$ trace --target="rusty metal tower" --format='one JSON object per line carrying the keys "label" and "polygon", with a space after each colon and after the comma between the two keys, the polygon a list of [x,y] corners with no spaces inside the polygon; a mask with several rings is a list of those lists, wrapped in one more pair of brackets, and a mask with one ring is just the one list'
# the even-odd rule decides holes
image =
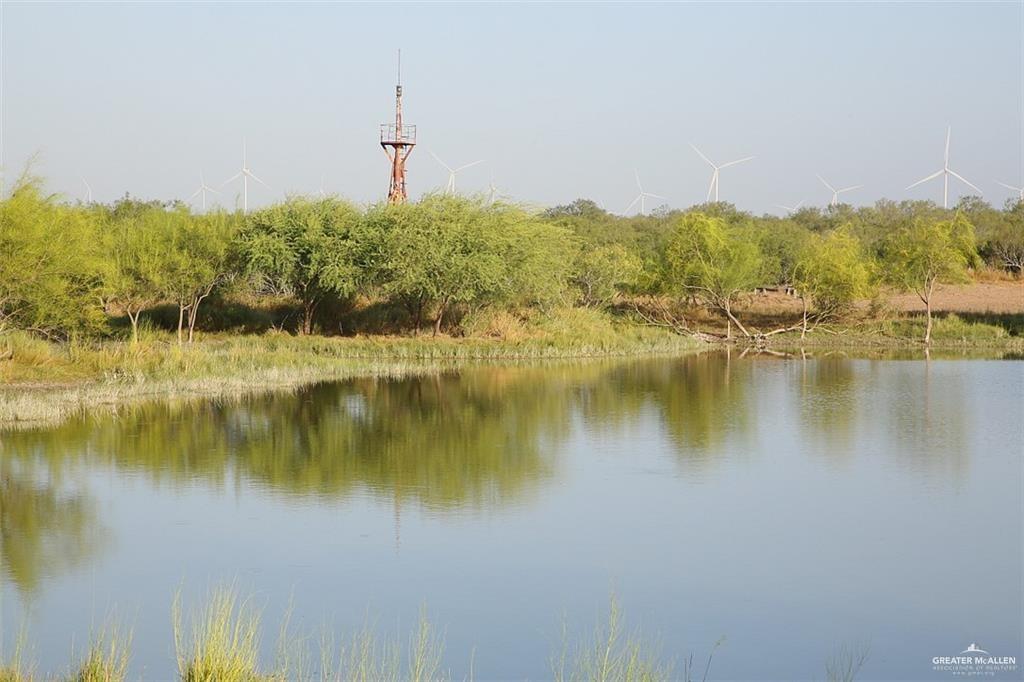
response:
{"label": "rusty metal tower", "polygon": [[416,125],[403,125],[402,111],[401,58],[399,49],[398,56],[398,82],[396,86],[396,109],[395,120],[393,124],[388,123],[380,125],[380,143],[391,163],[391,172],[388,203],[404,203],[407,199],[406,177],[405,164],[416,143]]}

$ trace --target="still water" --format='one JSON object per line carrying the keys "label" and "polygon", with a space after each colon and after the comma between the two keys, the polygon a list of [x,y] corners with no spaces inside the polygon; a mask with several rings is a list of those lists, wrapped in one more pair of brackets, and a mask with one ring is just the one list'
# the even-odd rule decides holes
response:
{"label": "still water", "polygon": [[356,380],[238,401],[160,403],[67,423],[55,429],[0,433],[2,628],[7,649],[24,627],[40,672],[60,672],[111,612],[134,629],[132,676],[164,680],[175,671],[170,609],[176,590],[190,603],[217,584],[232,583],[264,606],[266,657],[272,657],[278,619],[290,607],[292,624],[315,633],[325,624],[340,635],[374,621],[384,633],[408,630],[423,604],[446,638],[445,663],[459,679],[472,668],[476,678],[546,678],[565,623],[571,633],[589,634],[616,594],[630,628],[639,626],[679,662],[690,653],[701,663],[718,639],[711,679],[823,679],[826,659],[842,645],[870,648],[861,679],[950,679],[931,665],[936,656],[955,656],[973,642],[993,655],[1022,657],[1022,470],[1024,362],[969,360],[788,359],[707,355],[681,358],[470,369],[402,380]]}

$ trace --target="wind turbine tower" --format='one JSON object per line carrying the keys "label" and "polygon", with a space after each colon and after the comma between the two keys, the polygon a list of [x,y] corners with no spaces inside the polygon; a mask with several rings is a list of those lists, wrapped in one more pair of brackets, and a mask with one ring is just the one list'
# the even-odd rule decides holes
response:
{"label": "wind turbine tower", "polygon": [[391,163],[391,173],[388,197],[388,202],[393,204],[404,203],[407,199],[406,173],[405,164],[416,143],[416,125],[403,125],[402,108],[401,62],[399,49],[398,56],[398,81],[396,87],[396,109],[395,120],[394,124],[386,123],[380,125],[380,143]]}
{"label": "wind turbine tower", "polygon": [[[247,164],[247,147],[245,139],[243,137],[243,154],[242,165],[240,171],[225,182],[222,186],[225,186],[241,178],[243,185],[243,213],[248,211],[247,201],[248,195],[248,181],[251,179],[269,188],[267,184],[253,173]],[[205,196],[204,198],[204,209],[205,207]]]}

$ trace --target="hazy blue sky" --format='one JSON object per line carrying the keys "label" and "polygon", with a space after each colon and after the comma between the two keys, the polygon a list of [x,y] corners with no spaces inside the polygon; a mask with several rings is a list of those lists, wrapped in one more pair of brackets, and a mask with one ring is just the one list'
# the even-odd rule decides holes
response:
{"label": "hazy blue sky", "polygon": [[[941,180],[907,191],[902,188],[941,167],[946,125],[953,125],[951,167],[982,188],[987,199],[1000,206],[1009,194],[994,181],[1022,185],[1023,3],[932,3],[361,5],[337,4],[2,4],[2,163],[9,178],[37,151],[50,188],[75,199],[84,195],[83,175],[101,201],[129,192],[142,197],[185,198],[198,186],[200,170],[217,187],[240,167],[242,137],[248,138],[249,166],[273,188],[250,187],[250,206],[277,199],[287,192],[315,192],[320,185],[359,201],[379,201],[387,192],[388,164],[377,143],[378,125],[392,117],[396,48],[402,47],[407,122],[418,124],[420,144],[409,161],[412,195],[440,186],[447,178],[427,150],[456,165],[479,159],[488,161],[459,175],[460,190],[484,190],[492,178],[506,194],[523,201],[550,205],[586,195],[619,212],[635,197],[634,167],[650,192],[665,195],[673,207],[702,201],[712,172],[688,146],[691,141],[718,162],[755,154],[755,161],[722,171],[722,198],[757,213],[802,200],[822,205],[830,199],[816,172],[839,185],[866,184],[845,197],[852,203],[870,203],[880,197],[941,199]],[[220,201],[232,206],[239,188],[228,187]],[[954,198],[965,188],[953,181]]]}

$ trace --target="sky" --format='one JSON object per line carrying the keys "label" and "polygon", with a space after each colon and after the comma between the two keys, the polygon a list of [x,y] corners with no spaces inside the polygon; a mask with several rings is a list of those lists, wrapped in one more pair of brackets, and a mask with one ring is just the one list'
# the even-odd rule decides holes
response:
{"label": "sky", "polygon": [[[1024,3],[851,2],[598,4],[84,3],[21,3],[0,0],[0,161],[7,186],[31,160],[50,190],[73,200],[85,198],[85,177],[99,202],[130,194],[141,198],[188,199],[204,179],[223,193],[213,198],[231,208],[240,200],[241,184],[221,185],[239,170],[244,138],[250,167],[270,188],[250,184],[249,208],[322,188],[360,202],[380,202],[387,192],[390,167],[378,143],[379,125],[393,119],[396,49],[402,48],[405,122],[417,125],[419,142],[407,165],[411,196],[441,188],[448,176],[430,152],[454,166],[485,160],[457,176],[460,192],[484,192],[492,182],[510,199],[542,207],[590,197],[612,212],[622,212],[637,194],[636,171],[646,191],[666,197],[647,203],[683,207],[705,200],[712,169],[689,147],[693,143],[718,164],[751,155],[756,159],[721,171],[721,198],[753,213],[780,212],[776,205],[826,204],[832,195],[815,176],[819,173],[836,186],[865,185],[842,198],[858,206],[882,198],[943,200],[941,179],[907,190],[905,186],[941,168],[947,125],[952,127],[951,168],[981,188],[986,199],[999,207],[1012,194],[996,182],[1024,186]],[[952,179],[951,198],[975,192]]]}

